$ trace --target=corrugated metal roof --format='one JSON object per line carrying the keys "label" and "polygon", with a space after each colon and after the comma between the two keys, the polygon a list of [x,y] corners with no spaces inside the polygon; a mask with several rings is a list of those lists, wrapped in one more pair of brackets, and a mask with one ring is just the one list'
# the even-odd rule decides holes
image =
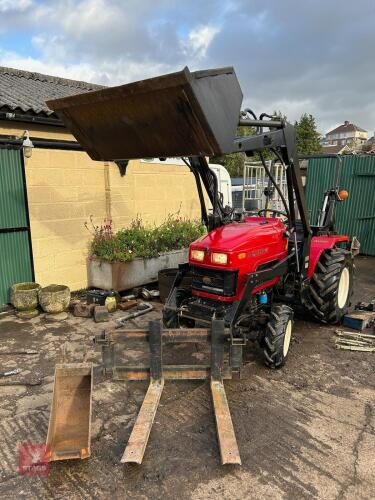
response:
{"label": "corrugated metal roof", "polygon": [[10,111],[37,114],[52,115],[53,111],[48,108],[45,101],[50,99],[64,97],[100,89],[105,88],[99,85],[46,75],[38,73],[3,67],[0,67],[0,109]]}

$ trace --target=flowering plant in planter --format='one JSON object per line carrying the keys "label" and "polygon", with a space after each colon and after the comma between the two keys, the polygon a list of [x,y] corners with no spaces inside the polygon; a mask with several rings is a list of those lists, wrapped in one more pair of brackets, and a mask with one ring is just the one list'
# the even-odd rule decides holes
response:
{"label": "flowering plant in planter", "polygon": [[123,228],[114,233],[112,220],[106,220],[99,226],[94,225],[92,217],[90,217],[91,229],[88,223],[85,224],[92,234],[92,240],[90,244],[90,258],[108,262],[128,262],[138,258],[148,258],[157,257],[160,253],[187,248],[191,242],[195,240],[205,233],[205,228],[200,222],[187,219],[181,217],[177,215],[169,215],[166,221],[159,226],[149,227],[145,226],[140,218],[133,220],[129,228]]}

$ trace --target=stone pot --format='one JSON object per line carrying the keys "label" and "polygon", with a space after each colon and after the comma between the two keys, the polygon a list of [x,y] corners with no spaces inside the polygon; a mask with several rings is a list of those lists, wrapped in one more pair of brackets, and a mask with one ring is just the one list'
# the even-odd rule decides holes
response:
{"label": "stone pot", "polygon": [[38,283],[30,282],[25,282],[23,283],[17,283],[11,286],[10,291],[10,297],[12,305],[17,309],[19,317],[26,319],[34,317],[38,315],[38,309],[37,311],[38,301],[38,293],[40,289],[40,285]]}
{"label": "stone pot", "polygon": [[57,319],[66,319],[68,315],[64,312],[68,308],[70,301],[70,290],[67,286],[63,285],[58,285],[54,284],[40,289],[38,294],[39,298],[39,302],[43,310]]}

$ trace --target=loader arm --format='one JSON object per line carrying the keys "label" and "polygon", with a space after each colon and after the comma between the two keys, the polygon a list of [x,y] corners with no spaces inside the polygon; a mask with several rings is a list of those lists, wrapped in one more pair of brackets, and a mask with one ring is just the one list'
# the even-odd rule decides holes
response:
{"label": "loader arm", "polygon": [[[297,270],[300,274],[302,280],[307,278],[307,274],[309,259],[311,240],[311,229],[308,214],[307,206],[303,189],[298,155],[296,147],[296,141],[295,130],[293,126],[283,120],[263,120],[241,119],[238,126],[254,127],[262,130],[266,127],[270,129],[270,132],[261,133],[254,136],[239,137],[234,140],[233,152],[245,152],[247,156],[252,156],[254,152],[261,152],[265,150],[280,151],[281,158],[286,167],[286,174],[288,194],[289,220],[290,225],[289,230],[294,239],[297,264]],[[296,230],[296,216],[295,203],[296,203],[302,225],[303,235],[302,250],[299,256],[297,251]],[[274,188],[278,189],[277,184]]]}

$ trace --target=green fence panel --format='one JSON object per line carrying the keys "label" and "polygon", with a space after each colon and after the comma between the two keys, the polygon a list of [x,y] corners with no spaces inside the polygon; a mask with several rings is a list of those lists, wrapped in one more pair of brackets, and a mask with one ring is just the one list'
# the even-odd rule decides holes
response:
{"label": "green fence panel", "polygon": [[[342,168],[340,182],[340,187],[349,191],[349,198],[345,201],[337,204],[336,219],[336,230],[342,234],[346,234],[351,237],[355,236],[361,241],[361,254],[375,255],[375,156],[360,156],[348,155],[342,157]],[[306,186],[305,190],[311,223],[316,224],[319,210],[322,204],[324,193],[335,184],[335,172],[336,162],[334,158],[318,158],[309,161]]]}

